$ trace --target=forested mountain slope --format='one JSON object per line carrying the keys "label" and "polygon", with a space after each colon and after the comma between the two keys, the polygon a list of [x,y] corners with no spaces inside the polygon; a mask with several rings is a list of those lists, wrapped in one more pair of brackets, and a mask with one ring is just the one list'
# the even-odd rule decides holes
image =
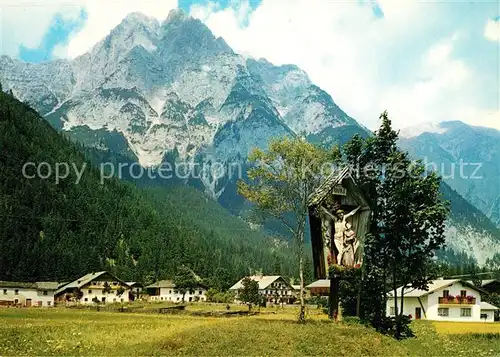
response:
{"label": "forested mountain slope", "polygon": [[[58,133],[32,109],[8,95],[0,92],[0,280],[66,280],[100,269],[109,269],[119,274],[121,278],[133,280],[150,280],[172,276],[177,266],[187,264],[203,277],[221,276],[225,279],[233,280],[255,268],[271,273],[277,261],[283,262],[284,273],[292,273],[289,256],[283,255],[286,250],[274,251],[274,244],[260,233],[252,231],[247,224],[228,213],[215,202],[204,198],[197,190],[186,188],[181,191],[160,191],[144,193],[126,182],[113,179],[100,183],[100,172],[87,163],[80,147]],[[72,167],[85,168],[78,184],[75,170],[71,170],[69,176],[57,184],[53,176],[46,179],[24,177],[22,173],[25,162],[45,163],[54,169],[56,163],[68,163]],[[31,177],[36,172],[31,168],[26,171]],[[148,197],[156,197],[155,203]]]}

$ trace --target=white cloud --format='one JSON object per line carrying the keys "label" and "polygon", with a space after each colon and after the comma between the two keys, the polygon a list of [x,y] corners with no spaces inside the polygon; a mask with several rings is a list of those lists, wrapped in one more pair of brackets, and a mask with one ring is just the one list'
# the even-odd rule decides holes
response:
{"label": "white cloud", "polygon": [[[463,115],[466,107],[484,110],[480,107],[481,87],[475,77],[477,68],[454,54],[466,39],[470,29],[466,29],[462,35],[462,21],[454,21],[451,27],[440,19],[450,20],[449,4],[406,0],[379,0],[378,4],[384,13],[384,18],[375,18],[370,3],[355,1],[345,1],[315,0],[313,6],[309,0],[263,0],[261,5],[253,12],[246,6],[222,9],[213,5],[193,7],[191,13],[205,22],[215,34],[223,37],[237,52],[248,53],[257,58],[264,57],[276,64],[294,63],[306,71],[314,82],[329,92],[339,106],[352,116],[371,128],[377,127],[379,113],[387,109],[396,127],[402,127],[428,121],[463,120],[470,122],[470,118]],[[243,26],[240,18],[248,18],[248,24]]]}
{"label": "white cloud", "polygon": [[496,20],[489,19],[486,24],[484,31],[484,35],[488,40],[492,41],[496,41],[500,42],[500,19],[495,21]]}
{"label": "white cloud", "polygon": [[65,18],[76,18],[79,13],[79,7],[71,1],[67,2],[60,0],[33,1],[21,0],[5,0],[0,3],[0,53],[12,56],[17,56],[19,50],[19,46],[23,45],[28,48],[35,48],[39,47],[44,36],[50,27],[55,14],[60,12],[64,14]]}
{"label": "white cloud", "polygon": [[83,5],[88,16],[88,19],[83,29],[76,34],[70,41],[67,52],[70,57],[75,57],[84,53],[88,50],[96,43],[103,38],[130,13],[135,12],[141,12],[146,15],[163,21],[167,16],[169,11],[177,7],[177,0],[104,0],[82,0]]}
{"label": "white cloud", "polygon": [[97,42],[107,35],[112,28],[119,24],[126,15],[132,12],[141,12],[149,16],[162,20],[166,18],[169,11],[177,6],[177,0],[42,0],[37,1],[19,0],[3,0],[0,4],[1,23],[0,30],[1,47],[0,52],[12,56],[17,56],[21,44],[29,48],[37,48],[50,27],[54,15],[59,13],[65,18],[74,19],[78,17],[82,8],[87,13],[87,20],[82,29],[71,37],[67,49],[60,45],[55,50],[55,57],[62,57],[68,56],[75,57],[85,52]]}

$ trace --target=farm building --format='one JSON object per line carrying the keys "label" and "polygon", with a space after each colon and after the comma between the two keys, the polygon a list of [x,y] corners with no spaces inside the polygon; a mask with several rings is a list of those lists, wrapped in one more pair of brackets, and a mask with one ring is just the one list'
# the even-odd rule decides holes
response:
{"label": "farm building", "polygon": [[130,287],[111,273],[104,271],[94,273],[90,273],[74,281],[69,283],[58,289],[55,295],[57,302],[77,302],[85,304],[91,304],[96,302],[103,303],[110,303],[129,302],[129,293]]}
{"label": "farm building", "polygon": [[[481,283],[480,288],[488,293],[493,293],[500,294],[500,280],[494,279],[488,279],[486,280],[482,280]],[[472,284],[474,283],[471,281],[467,281]]]}
{"label": "farm building", "polygon": [[330,284],[330,280],[328,279],[320,279],[306,286],[305,288],[309,296],[325,296],[325,297],[329,295]]}
{"label": "farm building", "polygon": [[[152,284],[146,287],[151,301],[159,301],[182,302],[183,294],[179,293],[175,288],[175,284],[170,280],[163,280]],[[207,290],[206,287],[201,284],[193,291],[191,293],[190,291],[186,292],[184,299],[187,302],[191,302],[206,301],[206,294]]]}
{"label": "farm building", "polygon": [[44,307],[50,307],[54,305],[54,294],[58,287],[58,282],[36,282],[32,283],[22,282],[0,281],[0,306]]}
{"label": "farm building", "polygon": [[[423,290],[408,288],[404,289],[404,296],[403,313],[406,315],[411,315],[413,319],[423,319],[445,321],[476,322],[485,321],[493,321],[494,312],[499,308],[480,301],[482,291],[469,282],[462,280],[448,280],[440,279],[430,283],[427,291]],[[395,316],[394,293],[392,290],[388,295],[386,315],[391,316]],[[400,294],[402,289],[398,287],[397,291],[398,297],[398,308],[400,308],[401,302]]]}
{"label": "farm building", "polygon": [[[253,280],[258,282],[259,288],[259,293],[265,297],[267,302],[278,303],[293,303],[296,299],[295,290],[290,283],[286,281],[283,277],[279,276],[271,276],[257,275],[248,277]],[[242,282],[244,278],[241,279],[228,290],[236,292],[236,301],[238,298],[238,291],[244,287]]]}

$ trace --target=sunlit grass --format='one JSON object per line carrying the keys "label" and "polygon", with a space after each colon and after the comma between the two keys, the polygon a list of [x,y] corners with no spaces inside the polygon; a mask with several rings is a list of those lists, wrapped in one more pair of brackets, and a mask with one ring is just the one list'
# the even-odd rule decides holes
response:
{"label": "sunlit grass", "polygon": [[[144,308],[148,313],[137,312],[129,313],[59,308],[53,309],[0,309],[0,356],[19,355],[101,355],[112,356],[135,355],[203,355],[207,356],[258,355],[292,356],[299,355],[360,356],[437,356],[462,355],[487,356],[498,355],[500,351],[500,340],[491,335],[460,335],[466,338],[458,338],[454,335],[436,331],[435,325],[430,322],[420,322],[413,325],[417,338],[399,342],[379,334],[372,329],[359,324],[331,323],[320,309],[309,307],[307,313],[308,323],[297,324],[298,308],[293,306],[261,308],[261,314],[255,316],[223,317],[198,317],[187,314],[166,315],[155,313],[149,304]],[[227,309],[225,304],[194,304],[188,306],[188,311],[218,311]],[[244,305],[231,305],[230,310],[247,309]],[[494,329],[499,326],[490,324]]]}
{"label": "sunlit grass", "polygon": [[474,333],[485,334],[489,333],[492,334],[496,333],[500,334],[500,323],[469,322],[440,322],[433,322],[434,325],[437,332],[441,334],[461,334]]}

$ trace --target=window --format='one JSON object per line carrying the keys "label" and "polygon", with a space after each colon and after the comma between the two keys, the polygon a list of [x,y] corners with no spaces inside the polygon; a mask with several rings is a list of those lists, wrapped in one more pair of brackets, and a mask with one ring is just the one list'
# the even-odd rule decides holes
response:
{"label": "window", "polygon": [[464,298],[466,297],[466,290],[461,290],[460,295],[463,299]]}
{"label": "window", "polygon": [[461,308],[460,316],[463,317],[471,317],[471,308]]}
{"label": "window", "polygon": [[84,301],[87,302],[88,300],[88,298],[84,298]]}
{"label": "window", "polygon": [[192,300],[192,297],[189,297],[189,302],[193,301]]}
{"label": "window", "polygon": [[48,291],[44,290],[43,293],[44,296],[47,296],[48,295]]}
{"label": "window", "polygon": [[19,291],[17,288],[15,291],[15,295],[19,295]]}
{"label": "window", "polygon": [[101,299],[103,303],[106,302],[106,298],[104,297],[101,298]]}
{"label": "window", "polygon": [[51,301],[47,301],[47,306],[51,306]]}
{"label": "window", "polygon": [[16,306],[19,302],[19,300],[17,299],[16,300],[15,298],[14,303]]}
{"label": "window", "polygon": [[395,307],[390,307],[390,315],[393,316],[395,315]]}
{"label": "window", "polygon": [[449,315],[449,308],[438,308],[438,316],[444,317],[448,317]]}
{"label": "window", "polygon": [[7,295],[7,289],[3,289],[3,294],[6,295]]}
{"label": "window", "polygon": [[88,294],[92,294],[92,290],[88,290]]}
{"label": "window", "polygon": [[42,305],[42,301],[37,301],[37,306],[41,307]]}
{"label": "window", "polygon": [[169,290],[169,294],[172,294],[172,290]]}
{"label": "window", "polygon": [[202,295],[202,291],[200,289],[199,294],[200,295]]}
{"label": "window", "polygon": [[448,298],[449,296],[449,290],[444,290],[443,292],[443,296],[444,298]]}
{"label": "window", "polygon": [[124,302],[124,298],[122,298],[120,299],[122,303]]}

